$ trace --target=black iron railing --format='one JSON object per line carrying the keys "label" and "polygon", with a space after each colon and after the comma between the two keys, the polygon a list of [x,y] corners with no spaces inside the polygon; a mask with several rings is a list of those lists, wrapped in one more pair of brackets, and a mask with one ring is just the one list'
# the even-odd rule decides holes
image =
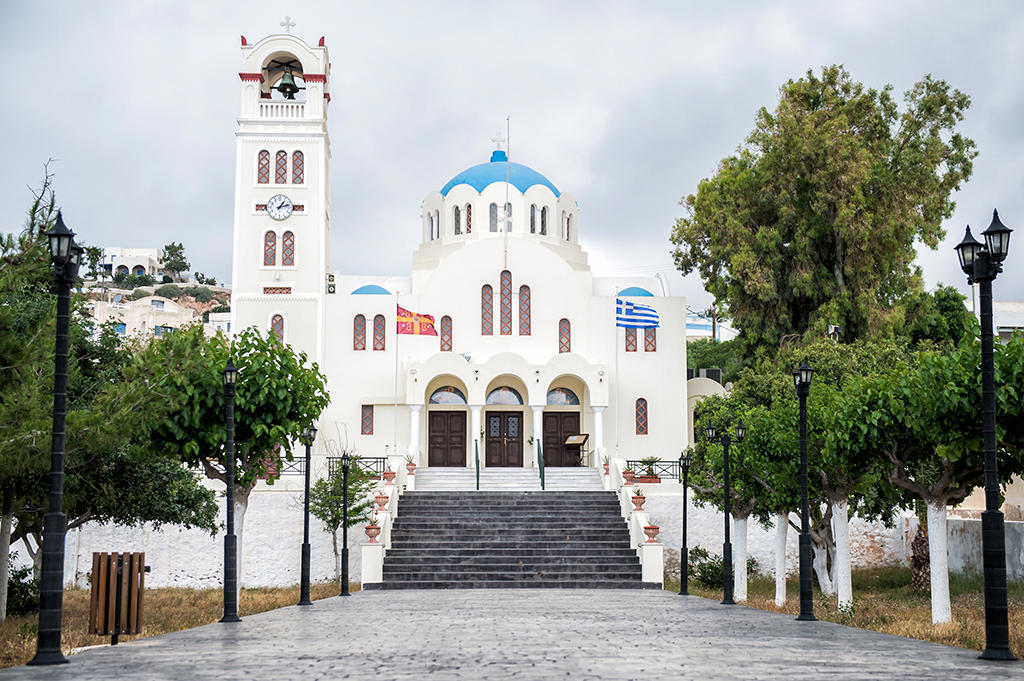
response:
{"label": "black iron railing", "polygon": [[[379,477],[388,469],[388,461],[387,457],[350,457],[351,465],[356,466],[367,472]],[[327,457],[328,467],[328,476],[332,477],[340,470],[342,463],[342,457]]]}
{"label": "black iron railing", "polygon": [[305,475],[305,455],[297,457],[290,462],[282,457],[279,468],[279,475]]}
{"label": "black iron railing", "polygon": [[634,471],[635,476],[640,477],[650,475],[656,476],[660,479],[677,481],[681,479],[682,472],[679,462],[675,460],[665,461],[661,461],[651,464],[646,464],[638,460],[627,460],[626,465]]}

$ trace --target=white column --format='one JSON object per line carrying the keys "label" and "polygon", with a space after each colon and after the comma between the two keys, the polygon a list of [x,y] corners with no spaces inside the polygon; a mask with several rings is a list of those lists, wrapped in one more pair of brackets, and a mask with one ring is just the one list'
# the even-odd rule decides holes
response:
{"label": "white column", "polygon": [[[542,443],[543,429],[543,406],[532,406],[533,420],[533,432],[534,442],[532,456],[535,468],[539,466],[539,462],[537,459],[537,443]],[[526,458],[528,457],[524,457],[524,466]]]}
{"label": "white column", "polygon": [[422,405],[408,405],[410,410],[410,418],[409,425],[410,439],[408,449],[408,455],[413,458],[413,463],[420,464],[419,458],[420,432],[420,413],[422,409]]}
{"label": "white column", "polygon": [[593,437],[594,459],[593,464],[596,468],[601,466],[603,457],[605,454],[603,436],[603,413],[607,407],[603,406],[594,406],[592,409],[594,416]]}
{"label": "white column", "polygon": [[[478,448],[482,448],[482,444],[480,436],[481,430],[481,419],[482,405],[470,405],[471,415],[471,446],[467,461],[468,467],[475,468],[475,456]],[[484,452],[480,451],[480,457],[481,467],[483,467],[485,459]]]}

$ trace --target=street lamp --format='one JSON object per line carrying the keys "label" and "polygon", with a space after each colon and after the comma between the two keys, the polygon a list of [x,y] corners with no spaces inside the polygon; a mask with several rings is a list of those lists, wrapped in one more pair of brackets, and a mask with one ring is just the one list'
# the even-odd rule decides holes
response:
{"label": "street lamp", "polygon": [[77,280],[79,267],[84,249],[74,243],[74,234],[64,223],[59,210],[56,221],[47,234],[58,294],[57,301],[53,417],[51,445],[51,462],[49,508],[44,518],[39,615],[36,656],[27,664],[34,665],[62,664],[68,662],[61,650],[64,550],[66,530],[66,515],[63,510],[66,403],[68,379],[68,357],[70,322],[70,292],[72,284]]}
{"label": "street lamp", "polygon": [[302,436],[302,441],[305,446],[305,472],[303,541],[301,549],[301,567],[300,600],[298,605],[308,606],[312,604],[310,597],[310,555],[309,532],[309,500],[311,457],[311,446],[315,439],[317,432],[316,426],[312,424],[307,427]]}
{"label": "street lamp", "polygon": [[812,549],[809,531],[807,437],[806,403],[814,370],[805,358],[793,373],[794,382],[799,399],[800,427],[800,478],[801,500],[801,526],[799,538],[800,594],[800,614],[796,619],[800,621],[816,621],[813,611],[812,578]]}
{"label": "street lamp", "polygon": [[1002,264],[1008,253],[1010,230],[1000,222],[997,211],[993,211],[993,220],[983,234],[986,243],[982,244],[973,238],[968,225],[963,240],[956,248],[962,270],[967,274],[969,284],[979,284],[980,293],[982,413],[986,509],[982,514],[982,536],[986,646],[980,658],[990,660],[1017,660],[1010,649],[1006,581],[1004,518],[999,508],[999,482],[996,451],[995,388],[994,381],[992,295],[992,282],[1002,270]]}
{"label": "street lamp", "polygon": [[[724,525],[723,561],[723,600],[721,604],[728,605],[735,604],[733,597],[732,562],[732,552],[730,528],[730,507],[731,495],[729,481],[729,447],[732,442],[732,438],[725,427],[720,434],[713,424],[709,424],[704,431],[709,442],[722,443],[723,449]],[[741,443],[745,436],[746,429],[741,420],[736,426],[736,432],[735,443]]]}
{"label": "street lamp", "polygon": [[680,595],[689,595],[688,590],[688,556],[687,533],[687,502],[688,470],[692,463],[692,457],[688,450],[684,450],[680,455],[679,460],[682,472],[682,536],[680,558]]}
{"label": "street lamp", "polygon": [[348,481],[351,463],[351,459],[347,451],[342,455],[343,489],[343,520],[342,527],[343,531],[342,564],[342,580],[340,596],[350,596],[349,589],[349,560],[348,537]]}
{"label": "street lamp", "polygon": [[224,613],[221,622],[240,622],[237,612],[238,600],[237,577],[237,540],[234,529],[234,467],[235,463],[234,422],[234,399],[238,372],[229,356],[227,364],[222,373],[226,406],[226,439],[225,458],[226,480],[226,532],[224,544]]}

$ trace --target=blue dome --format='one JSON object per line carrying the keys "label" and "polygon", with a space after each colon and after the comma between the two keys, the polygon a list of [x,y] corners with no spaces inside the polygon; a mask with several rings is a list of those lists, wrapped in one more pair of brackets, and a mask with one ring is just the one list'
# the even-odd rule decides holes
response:
{"label": "blue dome", "polygon": [[652,293],[646,289],[634,286],[631,286],[619,291],[618,295],[623,296],[634,296],[653,297]]}
{"label": "blue dome", "polygon": [[351,292],[351,295],[391,295],[391,293],[381,286],[373,284],[367,284],[356,289]]}
{"label": "blue dome", "polygon": [[509,182],[523,193],[532,186],[540,184],[549,188],[557,198],[561,194],[547,178],[529,167],[512,162],[508,162],[506,153],[501,150],[497,150],[492,153],[490,162],[474,166],[460,173],[450,180],[440,191],[444,197],[453,187],[464,184],[471,185],[479,194],[486,187],[495,182],[504,182],[506,178],[506,169]]}

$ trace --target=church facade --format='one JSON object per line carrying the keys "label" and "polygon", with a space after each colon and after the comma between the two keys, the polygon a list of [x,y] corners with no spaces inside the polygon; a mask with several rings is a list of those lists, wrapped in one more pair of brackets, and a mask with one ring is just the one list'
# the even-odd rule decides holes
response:
{"label": "church facade", "polygon": [[[600,465],[604,456],[634,459],[649,456],[674,459],[689,442],[685,366],[685,299],[671,296],[666,283],[657,277],[595,278],[581,243],[581,208],[575,197],[534,169],[511,160],[500,147],[449,179],[443,177],[421,203],[421,221],[408,226],[419,238],[408,276],[349,276],[330,269],[332,237],[344,243],[345,225],[332,229],[329,184],[330,141],[327,126],[330,97],[330,62],[323,38],[317,47],[283,33],[242,47],[241,106],[237,132],[232,329],[256,326],[270,331],[317,362],[327,377],[331,402],[317,423],[321,436],[313,452],[322,457],[346,450],[365,457],[387,457],[396,470],[405,456],[426,467],[475,467],[515,467],[536,467],[539,442],[547,466]],[[654,329],[616,327],[616,302],[650,307],[660,323]],[[586,434],[582,447],[566,446],[568,437]]]}

